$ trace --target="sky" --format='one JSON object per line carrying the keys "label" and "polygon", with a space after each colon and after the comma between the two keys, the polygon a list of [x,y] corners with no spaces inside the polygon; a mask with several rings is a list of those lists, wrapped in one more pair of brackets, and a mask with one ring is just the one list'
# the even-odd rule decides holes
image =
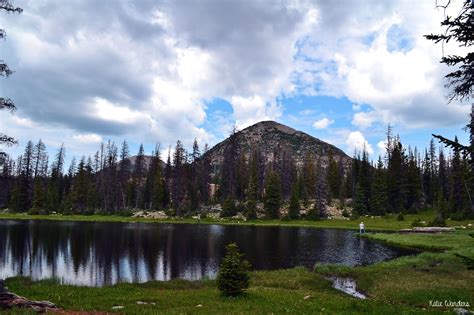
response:
{"label": "sky", "polygon": [[[118,143],[127,140],[134,155],[142,142],[149,155],[157,142],[164,151],[179,139],[189,148],[196,138],[200,144],[214,145],[227,137],[234,125],[241,129],[263,120],[274,120],[336,145],[349,155],[365,146],[374,160],[383,151],[386,127],[390,123],[406,145],[426,148],[434,132],[468,141],[462,128],[468,121],[470,103],[447,102],[444,75],[452,70],[439,62],[443,54],[442,47],[424,38],[424,34],[443,32],[439,24],[445,14],[456,15],[463,1],[454,1],[446,12],[435,7],[436,0],[402,1],[341,1],[201,0],[197,1],[45,0],[14,0],[14,4],[25,9],[21,15],[0,13],[0,25],[7,33],[6,39],[0,42],[0,57],[16,72],[8,78],[1,78],[0,95],[12,98],[19,109],[12,115],[0,111],[0,131],[18,139],[19,146],[3,149],[14,156],[22,152],[27,141],[37,142],[41,138],[52,153],[64,142],[68,158],[94,154],[101,143],[110,139]],[[444,47],[444,54],[462,53],[463,49],[451,44]]]}

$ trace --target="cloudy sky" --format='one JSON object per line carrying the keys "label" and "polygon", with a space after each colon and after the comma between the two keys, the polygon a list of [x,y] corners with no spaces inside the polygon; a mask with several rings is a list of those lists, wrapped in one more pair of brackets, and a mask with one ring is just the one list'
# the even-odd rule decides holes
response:
{"label": "cloudy sky", "polygon": [[[64,142],[69,156],[95,153],[100,142],[109,139],[119,142],[127,138],[134,152],[141,141],[149,153],[158,141],[164,149],[180,138],[188,147],[196,137],[200,143],[213,145],[226,137],[234,124],[241,129],[261,120],[276,120],[338,146],[350,155],[365,144],[375,158],[379,153],[387,124],[391,123],[404,142],[424,148],[434,132],[467,139],[461,127],[467,123],[469,104],[447,103],[443,77],[449,69],[439,63],[442,49],[421,36],[441,31],[439,24],[444,15],[443,10],[435,8],[435,0],[379,1],[337,0],[303,1],[230,1],[226,0],[176,1],[14,0],[14,4],[24,8],[23,14],[1,14],[0,25],[7,33],[6,40],[0,43],[0,58],[17,72],[0,83],[0,95],[11,97],[19,107],[16,114],[0,113],[0,131],[19,138],[20,146],[7,149],[12,155],[21,152],[27,140],[43,140],[52,152]],[[457,0],[447,13],[456,14],[462,1]],[[444,53],[457,52],[459,47],[447,46]]]}

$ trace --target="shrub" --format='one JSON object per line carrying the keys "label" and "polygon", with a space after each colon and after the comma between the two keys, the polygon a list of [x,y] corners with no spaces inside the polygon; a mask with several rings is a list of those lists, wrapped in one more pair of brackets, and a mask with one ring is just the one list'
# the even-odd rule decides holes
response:
{"label": "shrub", "polygon": [[444,218],[441,214],[442,213],[438,213],[434,220],[429,224],[432,226],[446,227],[447,225]]}
{"label": "shrub", "polygon": [[246,203],[246,207],[245,212],[244,214],[247,220],[252,220],[257,218],[256,207],[257,209],[257,203],[253,200],[248,200]]}
{"label": "shrub", "polygon": [[397,217],[397,220],[400,221],[404,221],[404,217],[403,213],[400,212]]}
{"label": "shrub", "polygon": [[355,220],[359,219],[360,215],[359,212],[353,209],[351,217],[351,220]]}
{"label": "shrub", "polygon": [[414,227],[422,227],[427,225],[423,223],[421,223],[423,222],[419,219],[416,219],[416,220],[412,222],[411,226]]}
{"label": "shrub", "polygon": [[222,206],[221,217],[231,217],[236,215],[237,213],[237,209],[235,203],[235,201],[230,197],[228,197],[224,202]]}
{"label": "shrub", "polygon": [[343,209],[342,214],[343,217],[348,218],[350,217],[350,214],[347,209]]}
{"label": "shrub", "polygon": [[230,243],[226,248],[226,254],[221,262],[217,279],[218,289],[226,296],[237,296],[243,293],[249,286],[249,275],[250,263],[242,258],[244,255],[240,253],[236,243]]}

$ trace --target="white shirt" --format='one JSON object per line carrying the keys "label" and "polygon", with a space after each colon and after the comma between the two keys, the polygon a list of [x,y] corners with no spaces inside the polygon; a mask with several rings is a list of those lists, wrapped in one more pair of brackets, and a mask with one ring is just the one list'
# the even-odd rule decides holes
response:
{"label": "white shirt", "polygon": [[365,229],[365,225],[362,223],[359,224],[360,229]]}

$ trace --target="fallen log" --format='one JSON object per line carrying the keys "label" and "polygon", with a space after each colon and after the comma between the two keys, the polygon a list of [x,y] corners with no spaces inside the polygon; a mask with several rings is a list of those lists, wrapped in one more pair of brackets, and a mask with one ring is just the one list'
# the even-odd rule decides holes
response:
{"label": "fallen log", "polygon": [[54,311],[56,312],[60,310],[56,305],[51,302],[47,301],[31,301],[23,297],[17,295],[8,291],[8,289],[5,285],[3,280],[0,280],[0,310],[10,309],[15,307],[20,308],[27,308],[32,310],[38,313],[45,313],[49,311]]}

